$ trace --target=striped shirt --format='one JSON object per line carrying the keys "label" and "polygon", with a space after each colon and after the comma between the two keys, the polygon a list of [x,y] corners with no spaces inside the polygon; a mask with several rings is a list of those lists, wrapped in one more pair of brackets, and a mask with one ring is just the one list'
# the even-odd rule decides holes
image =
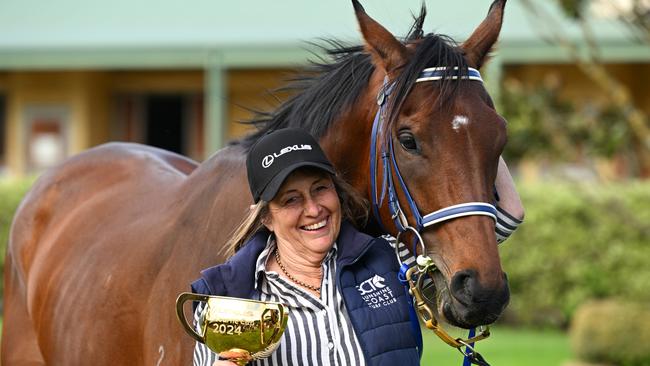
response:
{"label": "striped shirt", "polygon": [[[351,323],[341,295],[336,287],[335,278],[337,248],[335,244],[323,261],[322,268],[321,299],[274,272],[266,270],[267,262],[275,247],[275,242],[271,241],[257,259],[255,283],[261,297],[254,300],[281,302],[289,307],[289,320],[279,346],[268,358],[255,361],[251,364],[260,366],[283,365],[360,365],[365,365],[362,351]],[[217,358],[216,354],[209,350],[204,344],[196,342],[193,366],[211,366]],[[201,302],[195,313],[195,324],[196,324],[205,304]]]}

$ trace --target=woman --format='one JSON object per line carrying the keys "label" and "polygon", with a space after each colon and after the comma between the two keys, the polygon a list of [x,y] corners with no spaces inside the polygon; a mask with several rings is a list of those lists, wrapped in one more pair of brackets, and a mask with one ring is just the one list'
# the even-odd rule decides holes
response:
{"label": "woman", "polygon": [[[254,362],[260,365],[304,365],[311,364],[366,365],[370,360],[373,365],[420,365],[416,338],[420,330],[412,325],[405,290],[397,279],[399,265],[393,249],[385,238],[373,238],[358,231],[353,225],[363,225],[367,217],[367,203],[346,184],[336,177],[334,169],[315,140],[302,129],[282,129],[263,136],[251,149],[247,158],[248,180],[255,204],[251,208],[251,213],[231,238],[228,246],[234,254],[227,263],[202,271],[202,278],[192,284],[193,292],[279,302],[288,305],[290,318],[280,345],[269,358]],[[194,354],[194,365],[236,365],[227,361],[221,361],[202,344],[197,343]],[[197,319],[202,309],[198,307],[195,313]]]}

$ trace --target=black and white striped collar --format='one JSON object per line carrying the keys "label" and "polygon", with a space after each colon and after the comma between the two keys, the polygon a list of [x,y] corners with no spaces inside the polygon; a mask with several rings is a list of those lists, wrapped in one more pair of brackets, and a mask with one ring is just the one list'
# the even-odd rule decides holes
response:
{"label": "black and white striped collar", "polygon": [[[269,273],[277,274],[276,272],[267,270],[267,266],[268,262],[276,247],[276,242],[274,237],[271,233],[267,240],[267,244],[263,251],[259,255],[256,261],[255,280],[255,289],[259,291],[261,290],[261,279]],[[328,263],[332,260],[336,260],[337,250],[337,243],[335,242],[330,250],[323,260],[324,263]]]}

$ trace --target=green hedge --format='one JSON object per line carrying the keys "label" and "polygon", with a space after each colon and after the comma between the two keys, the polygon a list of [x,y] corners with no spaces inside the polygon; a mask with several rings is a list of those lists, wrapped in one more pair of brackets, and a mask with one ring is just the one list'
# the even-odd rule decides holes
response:
{"label": "green hedge", "polygon": [[[8,240],[10,227],[13,215],[22,198],[35,179],[31,178],[30,179],[12,180],[4,180],[0,179],[0,301],[3,297],[4,283],[4,262],[6,251],[6,245]],[[1,300],[0,302],[0,310],[1,308]]]}
{"label": "green hedge", "polygon": [[[526,218],[524,223],[511,238],[500,247],[504,269],[508,274],[512,292],[511,301],[503,320],[515,324],[566,327],[577,307],[586,300],[615,297],[638,302],[650,302],[650,183],[634,182],[606,186],[551,183],[518,186],[526,209]],[[0,231],[1,259],[4,264],[5,246],[13,213],[23,195],[33,180],[0,183]]]}
{"label": "green hedge", "polygon": [[650,303],[650,183],[632,182],[604,186],[591,184],[548,183],[519,187],[526,210],[525,222],[500,249],[503,264],[511,285],[511,301],[504,320],[521,324],[566,327],[577,307],[588,300],[615,297],[630,301]]}
{"label": "green hedge", "polygon": [[570,332],[571,345],[575,355],[582,361],[601,364],[605,363],[626,366],[650,366],[650,326],[650,308],[645,304],[630,303],[613,300],[589,302],[579,307],[572,321]]}

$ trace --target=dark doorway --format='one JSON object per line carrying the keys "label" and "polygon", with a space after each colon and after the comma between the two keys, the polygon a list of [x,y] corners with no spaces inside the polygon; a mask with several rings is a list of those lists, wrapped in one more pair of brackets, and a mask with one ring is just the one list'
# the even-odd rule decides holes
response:
{"label": "dark doorway", "polygon": [[181,154],[184,153],[183,121],[184,117],[184,100],[183,96],[175,95],[156,95],[154,96],[148,96],[146,100],[146,114],[147,118],[146,125],[146,143],[150,145]]}

